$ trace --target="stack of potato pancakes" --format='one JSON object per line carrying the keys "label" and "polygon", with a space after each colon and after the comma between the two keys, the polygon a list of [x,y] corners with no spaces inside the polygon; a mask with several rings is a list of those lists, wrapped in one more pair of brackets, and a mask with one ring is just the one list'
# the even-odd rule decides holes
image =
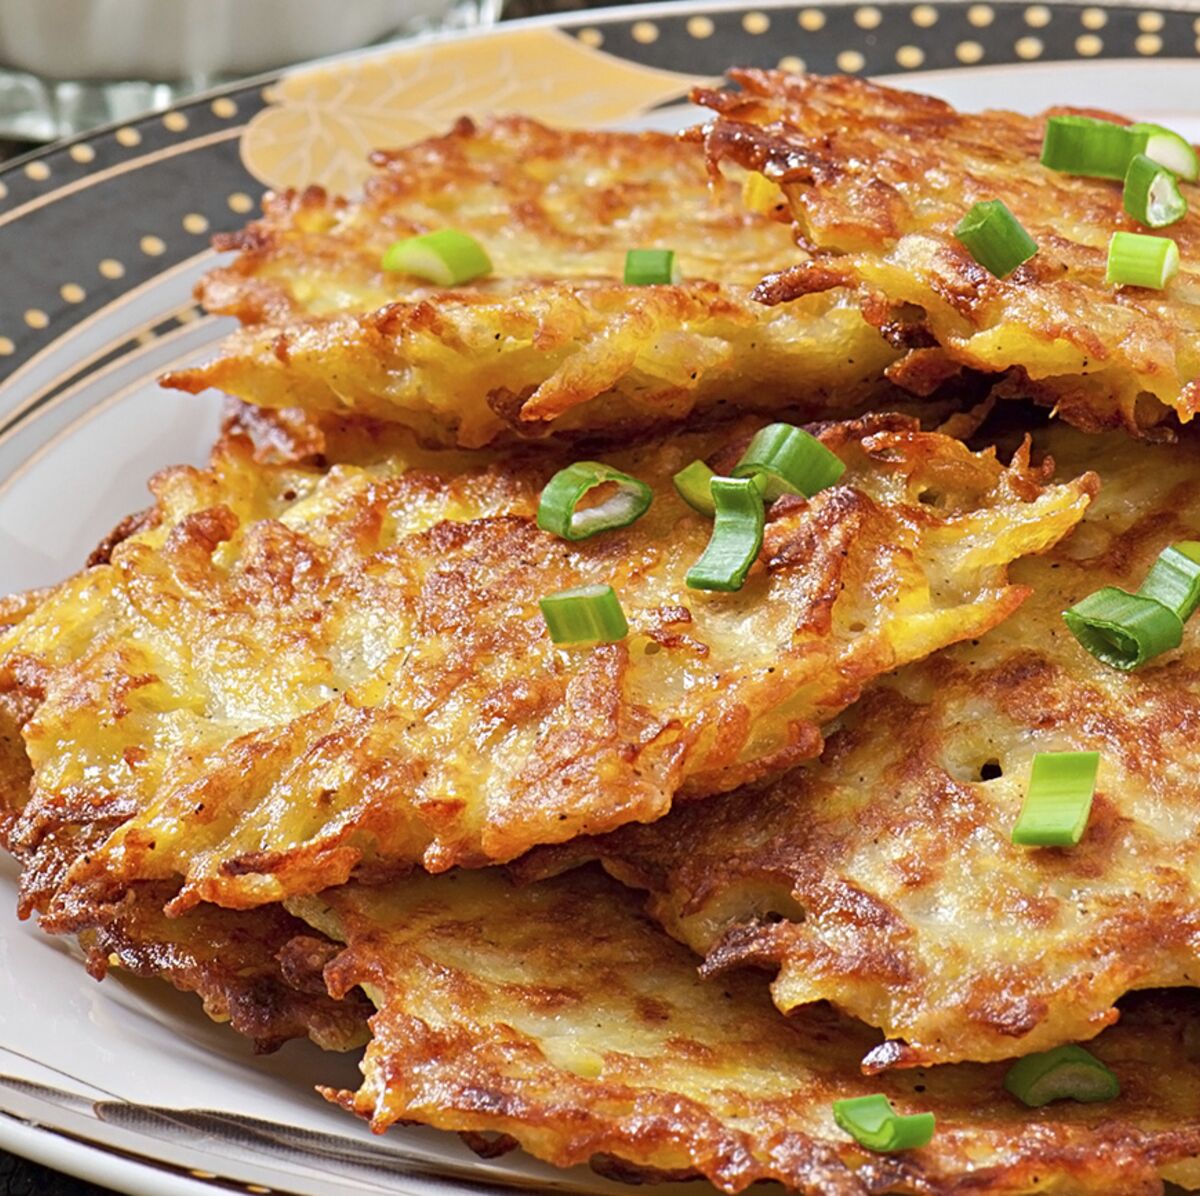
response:
{"label": "stack of potato pancakes", "polygon": [[[73,578],[0,607],[0,839],[22,865],[19,914],[80,942],[95,977],[115,966],[170,981],[266,1050],[303,1035],[334,1051],[366,1047],[359,1091],[324,1094],[379,1129],[414,1121],[632,1181],[700,1176],[727,1193],[766,1179],[807,1194],[1148,1193],[1200,1181],[1200,633],[1147,586],[1200,539],[1200,446],[1187,426],[1200,398],[1200,207],[1169,228],[1183,266],[1161,289],[1105,280],[1112,232],[1146,232],[1123,208],[1122,182],[1050,170],[1039,161],[1047,118],[959,114],[938,101],[853,80],[737,72],[737,89],[697,93],[712,121],[688,134],[563,132],[507,117],[376,156],[361,200],[309,190],[267,197],[264,217],[217,243],[237,253],[200,285],[203,304],[242,323],[215,361],[164,381],[231,397],[208,468],[168,467],[150,481],[154,505],[122,522]],[[1038,251],[1002,277],[983,267],[956,230],[968,209],[1000,199]],[[1062,614],[1098,594],[1135,614],[1069,627]],[[1080,816],[1059,838],[1017,828],[1056,818],[1066,802]],[[790,475],[799,461],[828,470],[812,487]],[[464,246],[487,264],[458,278]]]}

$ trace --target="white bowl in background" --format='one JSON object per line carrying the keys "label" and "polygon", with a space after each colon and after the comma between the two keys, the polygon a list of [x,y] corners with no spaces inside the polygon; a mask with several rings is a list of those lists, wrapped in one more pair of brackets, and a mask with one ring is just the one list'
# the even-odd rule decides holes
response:
{"label": "white bowl in background", "polygon": [[0,0],[0,66],[55,80],[177,80],[194,77],[247,75],[365,45],[411,22],[436,16],[451,8],[451,0],[99,0]]}

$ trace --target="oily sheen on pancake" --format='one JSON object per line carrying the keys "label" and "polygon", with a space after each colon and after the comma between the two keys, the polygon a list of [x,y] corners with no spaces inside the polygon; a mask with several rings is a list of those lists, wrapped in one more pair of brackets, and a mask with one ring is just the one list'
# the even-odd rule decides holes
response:
{"label": "oily sheen on pancake", "polygon": [[[315,187],[268,198],[264,216],[239,234],[218,238],[219,248],[240,250],[236,262],[209,275],[198,292],[208,310],[236,316],[249,327],[229,340],[215,362],[169,375],[168,384],[195,392],[212,386],[257,404],[369,415],[406,422],[428,440],[476,447],[499,437],[602,430],[620,432],[732,403],[761,411],[787,408],[806,418],[853,412],[881,390],[883,369],[899,355],[865,322],[848,293],[829,293],[773,310],[754,301],[749,292],[766,272],[803,259],[787,223],[745,209],[736,181],[710,189],[701,152],[662,133],[560,132],[521,118],[498,118],[479,128],[464,120],[449,135],[374,156],[377,169],[359,203],[336,199]],[[470,234],[484,246],[495,268],[490,276],[447,290],[379,267],[384,250],[399,238],[448,227]],[[626,286],[622,280],[627,249],[674,248],[685,281],[678,285]]]}
{"label": "oily sheen on pancake", "polygon": [[[1114,1002],[1132,988],[1200,984],[1200,739],[1200,624],[1192,620],[1181,648],[1128,675],[1104,666],[1067,634],[1060,612],[1104,584],[1136,590],[1160,550],[1174,541],[1200,538],[1200,487],[1193,434],[1172,446],[1152,446],[1112,434],[1094,438],[1059,427],[1038,438],[1066,472],[1086,462],[1101,473],[1101,494],[1073,535],[1043,556],[1022,561],[1011,572],[1033,592],[1017,614],[979,640],[958,645],[877,684],[842,720],[819,763],[774,783],[684,809],[659,823],[564,849],[588,858],[598,855],[617,876],[651,891],[650,910],[676,935],[705,956],[708,975],[742,963],[775,969],[774,999],[785,1012],[822,999],[884,1030],[891,1040],[867,1056],[868,1068],[1004,1058],[1090,1038],[1118,1018]],[[1085,837],[1070,849],[1017,847],[1009,841],[1036,752],[1099,751],[1097,790]]]}
{"label": "oily sheen on pancake", "polygon": [[[1121,183],[1056,173],[1038,162],[1046,119],[1007,112],[961,113],[940,100],[847,77],[790,76],[774,71],[732,71],[740,91],[701,89],[694,98],[717,113],[702,135],[713,168],[729,161],[781,183],[803,243],[814,256],[767,279],[757,293],[765,302],[782,303],[835,288],[857,288],[866,316],[909,353],[888,372],[897,382],[921,392],[961,368],[1009,374],[1001,391],[1054,406],[1063,417],[1089,430],[1120,424],[1135,432],[1152,429],[1172,414],[1189,421],[1200,403],[1200,189],[1183,184],[1192,210],[1164,233],[1177,241],[1183,262],[1179,276],[1161,291],[1105,283],[1107,246],[1113,230],[1147,231],[1123,211]],[[1005,279],[997,279],[976,263],[952,231],[974,202],[1002,199],[1040,247],[1036,256]]]}
{"label": "oily sheen on pancake", "polygon": [[[682,503],[669,479],[696,457],[730,469],[756,425],[747,423],[649,441],[610,460],[652,487],[654,504],[633,526],[571,545],[535,527],[538,495],[559,462],[542,450],[486,462],[363,438],[363,458],[329,467],[259,465],[246,438],[226,439],[207,470],[169,470],[154,481],[157,504],[103,562],[78,575],[0,642],[0,688],[37,702],[23,733],[34,769],[33,793],[13,833],[31,868],[63,824],[120,823],[67,873],[44,921],[58,930],[86,926],[89,909],[133,882],[183,880],[173,914],[205,901],[242,909],[363,875],[508,861],[534,846],[662,817],[676,796],[699,797],[731,788],[819,753],[822,727],[877,674],[990,628],[1017,608],[1026,591],[1005,581],[1010,560],[1047,549],[1078,523],[1096,487],[1093,475],[1054,485],[1019,452],[1010,465],[892,415],[818,429],[847,467],[841,482],[810,499],[782,498],[772,506],[762,557],[742,591],[728,596],[688,590],[684,576],[706,544],[711,524]],[[612,583],[632,627],[624,643],[561,650],[550,643],[537,602],[545,594],[585,583]]]}
{"label": "oily sheen on pancake", "polygon": [[[370,1121],[376,1131],[410,1119],[447,1130],[506,1135],[539,1158],[564,1166],[590,1161],[606,1174],[630,1180],[701,1175],[728,1193],[769,1178],[808,1196],[1057,1192],[1080,1196],[1151,1196],[1162,1191],[1160,1177],[1200,1183],[1200,1070],[1194,1049],[1200,1027],[1200,994],[1144,997],[1090,1046],[1120,1076],[1121,1097],[1099,1105],[1059,1104],[1028,1110],[1003,1089],[1006,1065],[963,1065],[863,1078],[856,1063],[878,1036],[825,1007],[784,1019],[772,1008],[761,977],[743,973],[703,982],[691,954],[641,917],[637,898],[603,876],[582,872],[515,890],[493,870],[408,879],[385,887],[350,886],[293,903],[295,911],[349,946],[325,971],[335,995],[363,985],[377,1005],[359,1091],[326,1094]],[[883,1091],[901,1113],[932,1111],[938,1123],[930,1145],[893,1156],[867,1153],[834,1126],[832,1101]]]}
{"label": "oily sheen on pancake", "polygon": [[[80,936],[90,972],[99,980],[114,965],[141,976],[159,978],[200,997],[206,1013],[254,1040],[257,1050],[270,1051],[289,1038],[308,1037],[327,1049],[348,1050],[364,1042],[366,1006],[358,993],[348,1001],[331,999],[320,982],[320,970],[331,944],[276,905],[245,912],[202,906],[175,920],[164,917],[163,906],[173,893],[170,885],[135,885],[111,906],[89,910],[89,927]],[[35,706],[34,697],[0,696],[0,847],[12,847],[7,834],[28,798],[32,772],[20,737],[23,726]],[[35,859],[25,858],[25,902],[35,907],[55,891],[73,862],[120,822],[119,818],[83,826],[61,825],[41,846]],[[36,608],[36,596],[19,603],[23,614]]]}

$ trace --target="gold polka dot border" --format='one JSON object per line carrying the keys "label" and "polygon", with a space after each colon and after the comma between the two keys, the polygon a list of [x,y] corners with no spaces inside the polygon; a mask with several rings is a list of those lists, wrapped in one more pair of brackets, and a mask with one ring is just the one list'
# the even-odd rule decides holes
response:
{"label": "gold polka dot border", "polygon": [[214,115],[220,119],[230,119],[236,116],[238,112],[238,105],[232,98],[226,97],[221,97],[214,100],[211,105],[210,109]]}
{"label": "gold polka dot border", "polygon": [[43,182],[48,180],[51,175],[51,170],[48,164],[43,161],[35,161],[28,164],[24,167],[24,174],[31,180],[37,182]]}
{"label": "gold polka dot border", "polygon": [[107,258],[100,261],[97,268],[99,273],[105,278],[111,280],[120,280],[125,274],[125,267],[120,261],[111,258]]}
{"label": "gold polka dot border", "polygon": [[806,64],[803,59],[796,56],[785,56],[778,61],[777,66],[780,70],[793,74],[800,74],[805,72],[806,68]]}
{"label": "gold polka dot border", "polygon": [[1104,28],[1107,23],[1108,15],[1103,9],[1095,7],[1083,9],[1080,17],[1081,23],[1085,29],[1093,31]]}
{"label": "gold polka dot border", "polygon": [[994,10],[988,4],[972,4],[967,11],[967,20],[973,27],[980,28],[988,27],[993,23],[995,16]]}
{"label": "gold polka dot border", "polygon": [[160,256],[165,252],[166,246],[164,241],[156,235],[149,234],[142,237],[139,242],[139,246],[142,252],[148,256]]}
{"label": "gold polka dot border", "polygon": [[1163,45],[1163,40],[1157,33],[1141,33],[1135,40],[1135,50],[1142,55],[1155,55],[1161,52]]}
{"label": "gold polka dot border", "polygon": [[758,11],[752,11],[744,15],[742,19],[742,28],[751,35],[762,35],[770,29],[770,19],[765,13]]}
{"label": "gold polka dot border", "polygon": [[1052,14],[1047,6],[1038,4],[1027,7],[1024,13],[1024,21],[1032,28],[1044,28],[1051,22]]}
{"label": "gold polka dot border", "polygon": [[0,356],[8,356],[14,354],[16,346],[14,342],[9,338],[5,336],[0,336]]}
{"label": "gold polka dot border", "polygon": [[1042,54],[1045,47],[1039,38],[1032,36],[1026,36],[1017,40],[1013,47],[1019,59],[1030,61],[1038,59]]}
{"label": "gold polka dot border", "polygon": [[586,46],[593,48],[598,48],[602,46],[604,42],[604,35],[600,30],[592,27],[581,29],[577,36],[579,41]]}
{"label": "gold polka dot border", "polygon": [[60,289],[60,294],[64,301],[72,304],[76,304],[82,302],[86,299],[86,292],[83,287],[76,283],[70,282],[62,285]]}
{"label": "gold polka dot border", "polygon": [[706,16],[694,16],[688,19],[686,27],[690,36],[696,39],[706,39],[712,36],[715,28],[712,20]]}
{"label": "gold polka dot border", "polygon": [[634,23],[631,30],[631,35],[636,42],[643,45],[648,45],[657,41],[660,33],[658,26],[652,22],[643,20]]}
{"label": "gold polka dot border", "polygon": [[227,200],[228,207],[234,212],[238,214],[247,214],[254,208],[254,202],[250,196],[242,192],[235,192],[230,194]]}
{"label": "gold polka dot border", "polygon": [[1079,36],[1075,42],[1076,52],[1083,57],[1095,57],[1103,51],[1103,40],[1098,36],[1090,33]]}
{"label": "gold polka dot border", "polygon": [[865,65],[865,59],[862,53],[856,50],[844,50],[838,54],[836,61],[839,70],[847,74],[853,74],[862,70]]}
{"label": "gold polka dot border", "polygon": [[921,28],[930,28],[938,22],[938,10],[929,4],[919,4],[912,9],[911,16],[912,23]]}
{"label": "gold polka dot border", "polygon": [[897,50],[895,56],[898,65],[906,69],[917,69],[922,65],[925,59],[925,54],[920,48],[914,45],[902,45]]}
{"label": "gold polka dot border", "polygon": [[31,328],[35,330],[44,330],[49,324],[49,317],[43,310],[35,308],[30,308],[24,312],[24,322]]}
{"label": "gold polka dot border", "polygon": [[1147,11],[1139,13],[1137,20],[1138,29],[1143,32],[1152,33],[1160,32],[1164,26],[1164,18],[1161,13],[1153,11]]}
{"label": "gold polka dot border", "polygon": [[170,111],[165,114],[162,119],[162,123],[167,130],[174,133],[181,133],[187,130],[189,123],[188,117],[184,113],[177,111]]}
{"label": "gold polka dot border", "polygon": [[91,163],[95,158],[95,151],[93,147],[85,143],[80,143],[70,147],[69,152],[69,156],[77,163],[85,165]]}
{"label": "gold polka dot border", "polygon": [[973,41],[963,41],[955,47],[955,56],[958,61],[968,65],[976,64],[984,58],[984,49],[980,43]]}
{"label": "gold polka dot border", "polygon": [[872,6],[865,6],[857,9],[854,15],[855,25],[865,30],[872,30],[878,28],[882,22],[883,17],[879,8]]}
{"label": "gold polka dot border", "polygon": [[826,21],[825,15],[821,10],[808,8],[801,11],[798,15],[797,20],[802,29],[808,32],[816,32],[824,28]]}
{"label": "gold polka dot border", "polygon": [[114,135],[118,143],[125,148],[133,148],[140,145],[142,138],[139,131],[131,127],[123,127],[118,129]]}
{"label": "gold polka dot border", "polygon": [[198,213],[187,213],[182,220],[182,225],[185,231],[194,235],[202,235],[208,231],[209,227],[209,222],[204,216]]}

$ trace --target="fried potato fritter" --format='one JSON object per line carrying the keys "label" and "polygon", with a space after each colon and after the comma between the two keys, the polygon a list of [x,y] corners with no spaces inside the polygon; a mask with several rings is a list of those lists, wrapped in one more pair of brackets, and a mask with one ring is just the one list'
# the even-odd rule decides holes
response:
{"label": "fried potato fritter", "polygon": [[[1019,451],[1009,467],[900,417],[880,415],[817,430],[848,467],[840,483],[810,499],[784,498],[772,505],[761,559],[741,593],[715,596],[687,589],[683,578],[706,544],[711,524],[682,503],[669,479],[695,457],[729,469],[757,425],[751,422],[649,442],[610,459],[654,489],[651,511],[631,527],[571,545],[534,526],[538,494],[561,460],[539,450],[483,464],[461,455],[368,445],[374,456],[328,468],[257,465],[246,439],[224,441],[209,470],[175,469],[156,479],[157,510],[100,565],[81,573],[0,643],[0,689],[39,695],[24,737],[36,772],[32,797],[14,834],[31,870],[59,826],[117,818],[121,824],[72,868],[45,921],[55,929],[78,929],[89,905],[136,881],[185,879],[171,913],[208,901],[239,909],[341,883],[353,873],[509,861],[533,846],[661,817],[677,794],[694,798],[734,787],[819,753],[822,726],[881,672],[988,629],[1017,608],[1026,591],[1005,581],[1009,561],[1048,548],[1076,524],[1093,496],[1094,475],[1055,485]],[[550,643],[537,603],[544,594],[593,581],[614,585],[632,629],[623,643],[561,650]]]}
{"label": "fried potato fritter", "polygon": [[[1177,240],[1184,266],[1164,291],[1106,284],[1107,243],[1114,230],[1146,231],[1123,211],[1120,182],[1068,176],[1039,164],[1045,119],[1000,111],[964,115],[940,100],[847,77],[789,76],[776,71],[733,71],[739,91],[701,89],[693,98],[718,114],[702,135],[713,167],[728,161],[782,183],[803,242],[815,256],[766,280],[757,295],[773,304],[842,287],[857,288],[867,317],[911,350],[889,373],[898,383],[921,390],[955,368],[1011,373],[1001,389],[1054,406],[1069,421],[1090,430],[1120,425],[1134,431],[1152,429],[1173,412],[1186,423],[1200,404],[1200,189],[1183,183],[1192,211],[1163,233]],[[952,231],[975,201],[1002,199],[1038,244],[1039,254],[1005,279],[997,279],[976,263]]]}
{"label": "fried potato fritter", "polygon": [[[867,1029],[820,1008],[784,1020],[773,1010],[758,977],[741,973],[708,983],[697,978],[693,957],[638,915],[636,898],[601,876],[584,872],[515,890],[494,870],[408,880],[384,887],[351,886],[292,903],[294,910],[349,946],[325,971],[334,994],[364,986],[377,1004],[359,1092],[325,1093],[381,1131],[400,1121],[419,1121],[442,1129],[506,1134],[536,1156],[562,1166],[590,1161],[624,1179],[701,1174],[726,1192],[738,1192],[757,1179],[775,1179],[808,1196],[1053,1192],[1081,1196],[1150,1196],[1161,1191],[1160,1177],[1200,1180],[1200,1072],[1195,1047],[1200,1026],[1200,996],[1193,993],[1143,1000],[1091,1047],[1119,1076],[1123,1094],[1113,1102],[1025,1108],[1003,1089],[1004,1066],[965,1065],[864,1078],[856,1061],[878,1039]],[[881,1091],[903,1112],[933,1111],[938,1123],[930,1146],[896,1155],[869,1154],[834,1126],[831,1102]]]}
{"label": "fried potato fritter", "polygon": [[[652,914],[705,957],[708,975],[745,963],[776,969],[774,997],[783,1011],[823,999],[883,1030],[892,1040],[867,1057],[869,1069],[966,1059],[994,1060],[1090,1038],[1118,1018],[1114,1002],[1130,989],[1200,983],[1200,622],[1189,623],[1183,645],[1133,674],[1118,673],[1089,655],[1066,631],[1060,612],[1105,584],[1136,590],[1160,551],[1174,541],[1200,538],[1200,495],[1194,435],[1175,446],[1140,445],[1114,433],[1098,439],[1060,427],[1044,436],[1060,467],[1099,465],[1101,494],[1075,533],[1044,556],[1019,562],[1012,574],[1033,591],[1018,613],[981,640],[949,649],[880,683],[844,716],[819,765],[797,771],[776,783],[682,810],[652,827],[628,829],[592,845],[568,845],[575,857],[599,857],[623,880],[650,889]],[[1018,847],[1009,841],[1036,753],[1096,749],[1101,757],[1095,798],[1085,838],[1072,849]],[[537,871],[565,862],[544,858]]]}
{"label": "fried potato fritter", "polygon": [[[662,133],[562,132],[512,116],[478,127],[464,120],[449,135],[373,156],[377,168],[360,203],[331,198],[318,188],[270,197],[263,218],[217,244],[241,251],[234,263],[209,275],[198,292],[209,311],[237,315],[246,326],[211,364],[170,374],[167,384],[194,392],[213,386],[257,404],[369,415],[406,422],[428,440],[478,447],[501,435],[541,436],[548,431],[625,430],[736,402],[761,412],[787,407],[806,419],[854,411],[881,388],[883,371],[899,354],[865,322],[848,293],[825,294],[769,310],[749,297],[763,273],[802,259],[786,222],[748,211],[732,181],[710,192],[701,152]],[[495,266],[492,276],[448,291],[380,268],[382,252],[398,238],[450,226],[483,243]],[[675,286],[628,287],[623,281],[625,252],[638,246],[675,249],[685,282]]]}
{"label": "fried potato fritter", "polygon": [[[348,1001],[330,998],[319,978],[331,944],[276,905],[242,913],[204,905],[175,920],[166,918],[162,910],[173,889],[161,884],[133,886],[117,904],[88,911],[89,928],[79,936],[91,974],[100,980],[114,964],[140,976],[159,978],[200,997],[207,1014],[252,1039],[258,1051],[271,1051],[290,1038],[307,1037],[326,1049],[349,1050],[365,1042],[366,1004],[357,993]],[[0,846],[13,847],[7,835],[27,801],[33,773],[20,734],[36,707],[35,694],[0,694]],[[34,866],[24,875],[25,903],[35,905],[56,891],[74,861],[100,842],[121,820],[101,819],[85,827],[60,826],[41,844]],[[31,595],[19,605],[29,614],[46,595]],[[4,609],[0,607],[0,622],[9,622]]]}

